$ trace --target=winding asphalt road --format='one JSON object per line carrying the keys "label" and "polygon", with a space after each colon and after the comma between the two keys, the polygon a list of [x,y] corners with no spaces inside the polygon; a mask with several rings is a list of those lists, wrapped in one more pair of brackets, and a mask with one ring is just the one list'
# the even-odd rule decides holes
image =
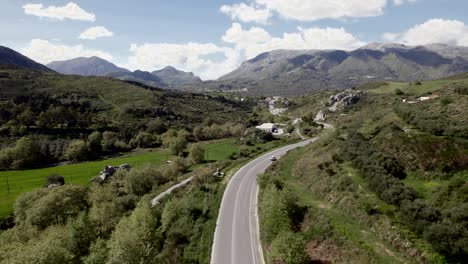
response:
{"label": "winding asphalt road", "polygon": [[318,140],[318,136],[317,138],[310,139],[274,150],[250,162],[241,168],[237,173],[233,175],[228,184],[224,193],[217,221],[211,256],[211,264],[264,264],[261,242],[260,244],[257,207],[258,195],[258,188],[256,177],[265,171],[272,162],[268,159],[273,155],[279,158],[284,155],[290,150],[307,145],[311,142]]}

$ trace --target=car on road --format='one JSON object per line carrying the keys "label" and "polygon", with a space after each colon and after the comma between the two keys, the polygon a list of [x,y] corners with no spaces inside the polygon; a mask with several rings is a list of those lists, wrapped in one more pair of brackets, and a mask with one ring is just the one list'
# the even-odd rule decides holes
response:
{"label": "car on road", "polygon": [[276,156],[271,156],[270,159],[270,161],[277,161],[277,160]]}

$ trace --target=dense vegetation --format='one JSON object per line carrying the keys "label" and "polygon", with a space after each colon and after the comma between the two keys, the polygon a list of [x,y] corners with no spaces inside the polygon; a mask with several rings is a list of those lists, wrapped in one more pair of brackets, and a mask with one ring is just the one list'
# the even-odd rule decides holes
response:
{"label": "dense vegetation", "polygon": [[15,68],[11,66],[0,66],[0,136],[2,149],[0,153],[0,169],[16,169],[44,165],[66,160],[77,161],[96,159],[100,156],[126,151],[139,147],[156,147],[169,141],[168,137],[175,136],[173,132],[168,132],[169,128],[191,131],[188,140],[202,140],[215,139],[239,135],[248,124],[248,115],[252,108],[252,102],[246,101],[242,102],[227,99],[221,96],[213,96],[157,90],[137,83],[127,83],[102,77],[84,77],[59,75],[54,73]]}
{"label": "dense vegetation", "polygon": [[[333,122],[337,128],[309,147],[294,151],[270,169],[261,179],[260,209],[262,235],[267,259],[272,263],[416,263],[462,263],[468,254],[467,190],[468,172],[468,142],[465,135],[468,130],[467,99],[465,92],[468,82],[464,76],[447,80],[415,84],[388,84],[368,85],[364,88],[369,94],[361,102],[336,114],[329,113],[328,122]],[[293,101],[293,114],[302,113],[312,116],[320,107],[320,101],[326,101],[327,92]],[[318,107],[308,104],[302,106],[303,102],[317,103]],[[428,96],[428,100],[416,101],[422,96]],[[284,249],[285,240],[292,246]],[[394,89],[400,89],[402,93],[396,93]]]}

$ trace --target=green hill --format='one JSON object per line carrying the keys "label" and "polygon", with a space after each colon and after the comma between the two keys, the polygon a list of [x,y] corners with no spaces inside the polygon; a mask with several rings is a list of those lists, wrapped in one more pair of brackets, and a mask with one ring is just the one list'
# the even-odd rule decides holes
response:
{"label": "green hill", "polygon": [[[324,135],[322,139],[301,150],[294,151],[269,170],[261,179],[260,209],[262,237],[268,258],[273,261],[284,261],[289,256],[304,256],[318,263],[462,263],[468,252],[468,188],[468,76],[460,75],[451,78],[421,83],[374,83],[358,88],[368,93],[358,103],[335,113],[329,113],[326,122],[334,124],[335,130]],[[293,100],[292,116],[313,114],[326,107],[320,102],[327,102],[331,91]],[[300,249],[295,252],[287,251],[282,245],[286,241]]]}

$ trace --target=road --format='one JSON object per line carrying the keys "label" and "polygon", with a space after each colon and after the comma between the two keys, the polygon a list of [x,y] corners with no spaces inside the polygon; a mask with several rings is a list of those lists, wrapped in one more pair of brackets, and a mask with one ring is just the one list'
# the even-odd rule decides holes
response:
{"label": "road", "polygon": [[211,264],[263,264],[264,260],[259,235],[258,215],[257,211],[258,189],[256,176],[264,172],[272,162],[268,158],[274,155],[278,158],[284,155],[290,150],[307,145],[311,142],[318,140],[318,136],[317,138],[310,139],[274,150],[250,162],[241,168],[237,173],[233,175],[225,190],[218,216],[211,256]]}
{"label": "road", "polygon": [[166,196],[172,193],[172,191],[187,184],[192,180],[193,176],[192,176],[174,185],[165,191],[161,193],[151,200],[151,206],[154,207],[159,204],[160,200],[164,198]]}

